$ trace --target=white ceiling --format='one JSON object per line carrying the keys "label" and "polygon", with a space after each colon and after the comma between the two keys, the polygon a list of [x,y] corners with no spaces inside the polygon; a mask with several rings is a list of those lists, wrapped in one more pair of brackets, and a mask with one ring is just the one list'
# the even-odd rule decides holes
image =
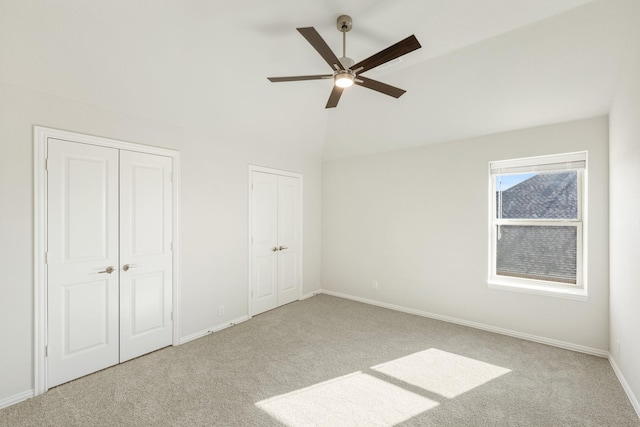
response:
{"label": "white ceiling", "polygon": [[[0,4],[0,82],[10,84],[165,123],[239,139],[268,138],[272,135],[299,140],[310,121],[328,124],[323,158],[333,159],[467,137],[606,113],[610,104],[625,34],[619,23],[626,0],[360,0],[349,1],[327,0],[241,0],[233,2],[194,0],[135,2],[127,0],[91,1],[3,0]],[[358,61],[414,33],[424,47],[395,64],[367,75],[409,91],[398,100],[358,87],[346,90],[336,110],[323,109],[330,91],[330,80],[270,84],[266,76],[327,73],[329,67],[294,28],[313,25],[337,54],[341,57],[341,35],[335,28],[336,17],[345,12],[354,18],[354,28],[348,35],[347,54]]]}

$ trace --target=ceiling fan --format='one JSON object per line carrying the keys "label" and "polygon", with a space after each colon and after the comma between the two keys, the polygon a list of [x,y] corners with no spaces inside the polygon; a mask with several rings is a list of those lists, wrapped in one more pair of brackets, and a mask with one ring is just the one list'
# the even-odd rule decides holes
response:
{"label": "ceiling fan", "polygon": [[355,84],[397,98],[403,95],[407,91],[363,76],[361,74],[422,47],[414,35],[413,35],[357,63],[352,59],[346,56],[346,33],[352,29],[352,18],[347,15],[342,15],[337,18],[337,28],[343,35],[343,56],[338,59],[317,31],[312,27],[296,28],[317,51],[333,70],[332,74],[280,77],[267,77],[272,82],[281,82],[326,79],[334,79],[334,85],[328,101],[325,108],[332,108],[336,107],[344,89]]}

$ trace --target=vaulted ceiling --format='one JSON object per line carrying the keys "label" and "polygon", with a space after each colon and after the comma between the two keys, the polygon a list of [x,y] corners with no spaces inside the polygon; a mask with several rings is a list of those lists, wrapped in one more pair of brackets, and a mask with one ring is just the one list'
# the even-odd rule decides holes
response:
{"label": "vaulted ceiling", "polygon": [[[105,2],[73,1],[17,0],[0,2],[0,81],[5,83],[148,119],[209,133],[224,132],[227,140],[277,135],[300,139],[312,121],[325,129],[323,159],[347,157],[604,114],[608,113],[622,56],[627,48],[625,0],[358,0],[342,2],[335,0],[243,0],[232,2],[193,0],[146,2],[112,0]],[[355,24],[347,39],[347,55],[358,61],[414,33],[424,48],[403,57],[402,61],[368,72],[368,76],[408,90],[399,100],[357,87],[346,90],[336,110],[323,109],[330,92],[330,80],[271,84],[266,76],[328,73],[328,66],[294,28],[313,25],[340,57],[342,37],[334,25],[340,13],[352,15]]]}

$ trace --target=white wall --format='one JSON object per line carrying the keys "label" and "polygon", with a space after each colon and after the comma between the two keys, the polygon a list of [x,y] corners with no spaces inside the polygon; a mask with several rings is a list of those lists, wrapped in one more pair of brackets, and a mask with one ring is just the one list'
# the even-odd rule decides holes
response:
{"label": "white wall", "polygon": [[[0,288],[0,402],[32,389],[33,293],[33,218],[33,125],[39,125],[180,150],[182,163],[181,200],[182,259],[182,320],[180,336],[188,336],[247,314],[248,258],[247,242],[248,200],[247,189],[248,163],[299,172],[304,174],[304,294],[320,288],[320,260],[321,144],[326,121],[312,115],[299,119],[299,126],[282,126],[277,134],[272,132],[255,139],[237,136],[234,125],[223,127],[213,136],[187,130],[0,83],[0,256],[3,272]],[[218,304],[225,304],[225,316],[217,316]],[[244,117],[248,121],[260,126],[257,118]]]}
{"label": "white wall", "polygon": [[[486,325],[603,351],[608,349],[608,121],[605,117],[487,136],[478,138],[324,163],[322,185],[323,256],[322,279],[323,289]],[[576,151],[588,150],[589,245],[588,266],[589,300],[580,301],[491,289],[486,284],[488,265],[488,161]],[[379,290],[372,290],[372,280],[379,281]]]}
{"label": "white wall", "polygon": [[[640,54],[636,47],[621,73],[620,82],[610,115],[610,293],[611,353],[624,378],[637,412],[640,413],[640,333],[638,329],[640,322],[640,128]],[[636,44],[640,38],[640,2],[636,2],[635,18],[628,39]],[[621,348],[618,353],[618,342]]]}

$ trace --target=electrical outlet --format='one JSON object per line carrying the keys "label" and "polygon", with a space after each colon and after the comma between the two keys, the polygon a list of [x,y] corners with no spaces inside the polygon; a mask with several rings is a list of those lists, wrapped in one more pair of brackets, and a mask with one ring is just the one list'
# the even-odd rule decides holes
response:
{"label": "electrical outlet", "polygon": [[374,280],[373,282],[372,280],[372,289],[377,290],[378,288],[378,282]]}
{"label": "electrical outlet", "polygon": [[219,305],[218,310],[218,315],[220,316],[224,315],[225,308],[224,305]]}

